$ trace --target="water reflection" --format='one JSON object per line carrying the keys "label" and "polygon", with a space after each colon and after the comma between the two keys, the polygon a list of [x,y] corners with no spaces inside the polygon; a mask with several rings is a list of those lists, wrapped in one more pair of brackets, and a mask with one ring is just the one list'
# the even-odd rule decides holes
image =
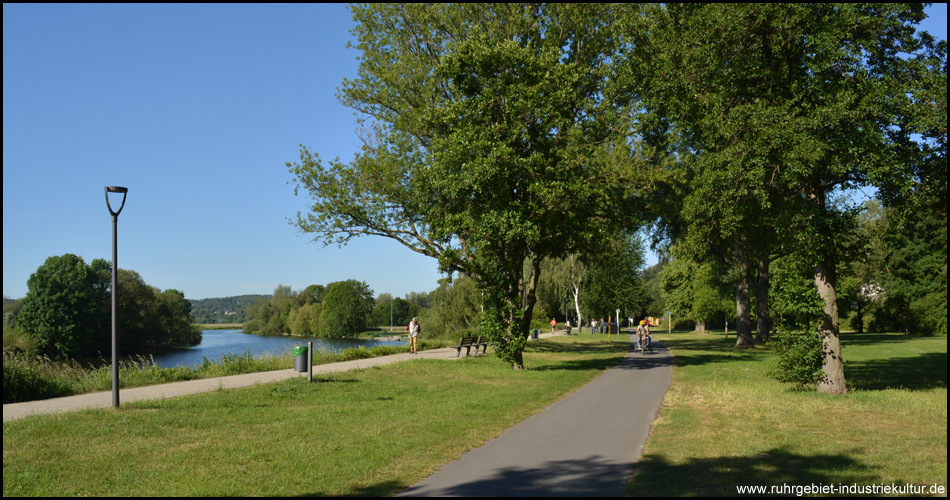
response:
{"label": "water reflection", "polygon": [[215,361],[219,360],[226,354],[243,354],[249,351],[254,358],[269,355],[277,355],[291,351],[293,346],[306,345],[308,341],[313,341],[315,352],[323,350],[334,352],[360,346],[368,348],[379,345],[406,345],[406,342],[373,340],[332,339],[301,337],[263,336],[243,333],[242,330],[203,330],[201,344],[190,348],[154,356],[155,363],[161,367],[172,367],[177,366],[196,367],[201,365],[203,357]]}

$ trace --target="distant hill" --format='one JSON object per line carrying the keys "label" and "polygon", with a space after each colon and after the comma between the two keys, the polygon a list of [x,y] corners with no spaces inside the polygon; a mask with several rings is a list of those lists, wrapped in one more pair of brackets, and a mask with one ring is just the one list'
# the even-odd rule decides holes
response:
{"label": "distant hill", "polygon": [[192,318],[194,323],[205,324],[240,323],[245,322],[247,308],[259,297],[269,298],[269,295],[243,295],[230,297],[189,300],[192,307]]}

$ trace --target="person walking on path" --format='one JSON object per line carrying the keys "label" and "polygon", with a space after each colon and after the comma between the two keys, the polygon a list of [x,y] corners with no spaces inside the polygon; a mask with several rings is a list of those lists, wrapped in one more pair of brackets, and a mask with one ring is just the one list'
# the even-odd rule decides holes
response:
{"label": "person walking on path", "polygon": [[411,321],[406,330],[409,334],[410,342],[410,354],[417,354],[417,338],[421,330],[421,328],[415,316]]}
{"label": "person walking on path", "polygon": [[553,318],[552,317],[551,323],[552,333],[555,333],[556,325],[556,320]]}

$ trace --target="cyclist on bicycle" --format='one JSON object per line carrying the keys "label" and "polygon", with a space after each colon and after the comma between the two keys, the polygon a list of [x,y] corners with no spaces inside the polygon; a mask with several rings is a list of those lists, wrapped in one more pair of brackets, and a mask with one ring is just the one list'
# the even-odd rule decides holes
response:
{"label": "cyclist on bicycle", "polygon": [[641,320],[641,321],[637,329],[638,341],[638,350],[642,350],[650,345],[650,338],[649,325],[646,320]]}

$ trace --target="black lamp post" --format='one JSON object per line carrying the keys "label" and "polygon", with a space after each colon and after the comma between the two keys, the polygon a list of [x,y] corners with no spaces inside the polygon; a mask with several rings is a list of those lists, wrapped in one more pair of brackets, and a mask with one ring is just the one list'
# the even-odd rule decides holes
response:
{"label": "black lamp post", "polygon": [[[111,316],[112,329],[111,333],[112,337],[112,406],[118,408],[119,404],[119,382],[118,361],[117,338],[117,223],[118,215],[123,209],[127,194],[128,189],[125,187],[111,186],[105,186],[105,193],[107,206],[112,217],[113,232],[112,245],[113,256],[112,257],[112,280],[111,284],[112,294],[112,318]],[[109,198],[109,193],[121,193],[123,196],[121,205],[117,211],[113,211]]]}

